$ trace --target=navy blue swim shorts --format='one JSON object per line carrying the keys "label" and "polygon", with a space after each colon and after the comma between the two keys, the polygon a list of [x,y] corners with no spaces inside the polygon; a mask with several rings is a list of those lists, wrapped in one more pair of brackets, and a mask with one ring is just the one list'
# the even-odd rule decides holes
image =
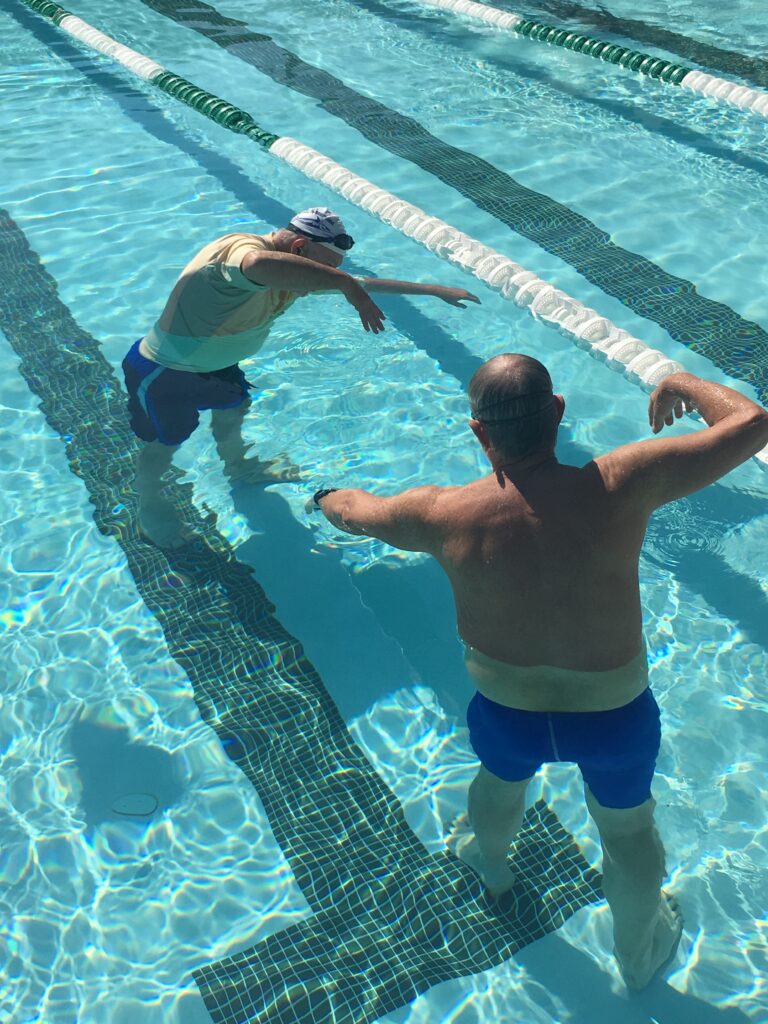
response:
{"label": "navy blue swim shorts", "polygon": [[157,441],[170,446],[177,446],[187,439],[198,425],[200,410],[235,408],[248,399],[248,384],[242,371],[238,365],[207,373],[199,373],[169,369],[143,356],[139,351],[138,340],[126,355],[122,365],[129,397],[130,422],[134,433],[144,441]]}
{"label": "navy blue swim shorts", "polygon": [[530,712],[507,707],[476,693],[469,705],[467,713],[471,745],[484,767],[493,774],[505,781],[521,781],[531,777],[546,762],[575,762],[579,766],[584,780],[599,803],[607,808],[632,808],[648,800],[660,744],[660,711],[649,687],[634,700],[620,708],[596,712]]}

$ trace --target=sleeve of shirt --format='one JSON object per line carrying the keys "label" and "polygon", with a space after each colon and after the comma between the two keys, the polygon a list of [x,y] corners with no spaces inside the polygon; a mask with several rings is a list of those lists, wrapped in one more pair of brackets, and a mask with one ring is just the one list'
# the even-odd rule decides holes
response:
{"label": "sleeve of shirt", "polygon": [[241,263],[246,254],[251,251],[263,252],[267,250],[266,246],[259,245],[257,241],[235,246],[227,255],[225,260],[217,261],[208,265],[211,272],[217,274],[224,283],[239,290],[251,292],[259,292],[268,290],[268,286],[260,284],[249,279],[241,270]]}
{"label": "sleeve of shirt", "polygon": [[234,265],[230,263],[221,263],[221,274],[224,280],[229,284],[241,290],[257,292],[267,290],[268,286],[250,280],[242,271],[239,265]]}

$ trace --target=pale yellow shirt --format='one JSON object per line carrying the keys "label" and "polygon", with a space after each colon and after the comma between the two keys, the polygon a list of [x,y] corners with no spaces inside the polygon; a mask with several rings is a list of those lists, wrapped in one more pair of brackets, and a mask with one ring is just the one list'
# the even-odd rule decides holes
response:
{"label": "pale yellow shirt", "polygon": [[272,289],[250,281],[239,269],[243,258],[250,251],[277,251],[270,237],[244,233],[232,233],[217,239],[202,249],[183,270],[173,289],[160,318],[142,341],[140,351],[148,358],[170,369],[197,372],[209,372],[233,365],[251,356],[263,346],[273,322],[300,294],[292,291]]}

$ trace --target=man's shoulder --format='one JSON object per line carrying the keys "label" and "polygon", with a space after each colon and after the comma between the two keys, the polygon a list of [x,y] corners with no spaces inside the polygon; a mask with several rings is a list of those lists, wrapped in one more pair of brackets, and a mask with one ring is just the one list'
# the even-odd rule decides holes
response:
{"label": "man's shoulder", "polygon": [[648,469],[653,462],[655,439],[647,439],[628,443],[595,457],[583,469],[598,476],[607,491],[618,491],[630,483],[638,472]]}
{"label": "man's shoulder", "polygon": [[213,264],[228,263],[239,263],[248,250],[270,251],[275,249],[270,237],[237,232],[224,235],[213,240],[199,249],[185,267],[185,272],[196,271]]}
{"label": "man's shoulder", "polygon": [[182,272],[180,281],[194,277],[199,284],[210,286],[216,290],[233,287],[238,291],[253,292],[267,292],[262,286],[255,284],[245,277],[241,269],[244,258],[250,253],[276,251],[271,237],[242,232],[233,232],[215,239],[198,251]]}
{"label": "man's shoulder", "polygon": [[204,247],[201,253],[210,253],[210,259],[228,262],[237,251],[241,258],[247,250],[275,251],[275,245],[270,236],[243,232],[233,232],[219,237]]}
{"label": "man's shoulder", "polygon": [[611,509],[635,518],[647,519],[656,508],[665,503],[663,487],[671,468],[665,460],[666,439],[652,438],[626,444],[597,457],[588,465],[596,478],[600,492]]}
{"label": "man's shoulder", "polygon": [[492,477],[484,477],[461,485],[445,486],[434,485],[424,491],[429,490],[429,508],[434,520],[447,520],[455,522],[457,518],[466,517],[471,519],[482,508],[494,499],[493,488],[494,481]]}

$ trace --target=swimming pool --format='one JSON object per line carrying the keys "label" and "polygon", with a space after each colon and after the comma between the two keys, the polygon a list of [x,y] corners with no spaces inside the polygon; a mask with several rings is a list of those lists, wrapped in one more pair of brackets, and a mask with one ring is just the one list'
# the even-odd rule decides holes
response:
{"label": "swimming pool", "polygon": [[[430,562],[321,527],[303,512],[308,490],[341,482],[387,492],[418,482],[466,482],[482,469],[466,431],[465,385],[480,360],[509,347],[541,356],[569,403],[561,457],[574,461],[645,434],[644,391],[496,294],[318,184],[74,43],[15,0],[0,11],[7,134],[1,195],[5,316],[2,352],[3,552],[2,834],[4,1013],[12,1021],[209,1021],[193,972],[320,920],[334,881],[327,862],[361,863],[363,826],[344,801],[360,779],[374,795],[365,813],[392,826],[392,849],[408,841],[366,765],[397,795],[420,848],[435,857],[475,770],[462,715],[469,695],[445,585]],[[744,324],[767,324],[763,255],[768,157],[765,120],[558,49],[511,37],[414,3],[338,0],[243,4],[76,0],[73,13],[251,114],[265,129],[300,140],[515,260],[695,372],[730,383],[760,355],[760,335],[746,328],[739,355],[690,292],[638,314],[645,273],[688,282]],[[628,999],[613,966],[605,907],[591,901],[557,930],[487,970],[458,978],[438,973],[410,1006],[364,1017],[389,1021],[765,1021],[766,862],[763,792],[766,763],[766,475],[752,462],[720,484],[655,517],[640,568],[653,682],[666,727],[655,791],[672,881],[686,915],[686,937],[675,973],[640,999]],[[264,457],[286,450],[304,469],[308,484],[230,492],[205,429],[181,449],[179,495],[216,523],[220,558],[163,561],[131,547],[128,451],[119,429],[119,364],[126,348],[154,319],[179,268],[201,244],[233,228],[265,232],[315,200],[335,207],[357,237],[356,272],[439,281],[477,290],[484,305],[464,311],[428,302],[387,302],[388,331],[373,339],[333,296],[308,298],[281,320],[251,370],[261,392],[247,432]],[[655,53],[651,42],[628,34],[654,25],[726,52],[760,56],[758,5],[740,4],[726,23],[714,4],[704,25],[701,4],[615,4],[612,12],[629,19],[619,43]],[[391,150],[391,134],[416,133],[413,122],[439,140],[494,166],[518,198],[523,233],[477,204],[489,171],[454,187],[443,149],[430,142],[430,170]],[[594,864],[598,851],[573,768],[550,766],[539,791]],[[595,273],[582,238],[608,233],[617,262],[639,256],[620,288]],[[324,770],[337,784],[322,812],[335,826],[329,847],[316,847],[304,798]],[[237,688],[243,651],[249,676],[286,694],[285,709]],[[534,194],[550,197],[554,242],[545,244]],[[383,959],[361,987],[363,1001],[385,978]],[[718,339],[707,359],[679,338]],[[603,36],[595,13],[581,8],[579,28]],[[250,734],[231,709],[239,702],[253,711]],[[259,715],[298,750],[258,731]],[[352,947],[342,939],[334,951],[349,969]],[[525,8],[554,22],[555,4]],[[405,869],[380,856],[395,885]],[[44,341],[63,354],[34,361]],[[320,956],[315,979],[322,989],[329,963]],[[317,748],[344,759],[316,762]]]}

